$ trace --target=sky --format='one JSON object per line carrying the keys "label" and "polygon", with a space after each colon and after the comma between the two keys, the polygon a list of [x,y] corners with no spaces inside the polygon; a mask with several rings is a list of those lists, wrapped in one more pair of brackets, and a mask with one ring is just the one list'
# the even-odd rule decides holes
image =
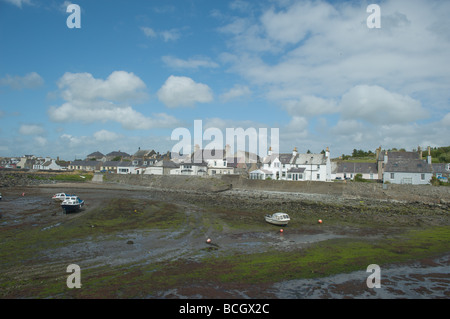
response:
{"label": "sky", "polygon": [[[268,134],[278,128],[280,152],[291,152],[295,146],[301,154],[309,150],[317,153],[329,147],[332,157],[351,153],[353,149],[374,150],[380,146],[384,149],[450,146],[450,1],[410,0],[380,1],[246,0],[79,0],[75,1],[41,0],[0,0],[0,156],[20,156],[27,154],[73,160],[97,151],[104,153],[120,150],[133,155],[140,147],[164,153],[171,150],[179,141],[171,136],[178,127],[187,130],[192,136],[182,136],[194,144],[195,120],[202,122],[201,133],[211,128],[224,134],[214,138],[225,146],[227,128],[266,129]],[[380,10],[379,19],[366,9],[371,4],[377,4]],[[79,20],[72,9],[66,12],[71,3],[80,6]],[[202,148],[212,141],[200,133]],[[367,20],[380,22],[379,27],[371,27]],[[70,27],[77,21],[80,27]]]}

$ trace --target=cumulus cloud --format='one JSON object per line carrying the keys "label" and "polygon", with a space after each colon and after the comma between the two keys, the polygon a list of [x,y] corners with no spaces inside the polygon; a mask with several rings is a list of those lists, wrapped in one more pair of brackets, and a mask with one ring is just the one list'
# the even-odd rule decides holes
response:
{"label": "cumulus cloud", "polygon": [[304,96],[297,100],[291,100],[284,102],[285,107],[287,111],[290,115],[305,116],[311,116],[323,114],[330,114],[338,112],[339,110],[338,106],[335,101],[325,99],[314,96],[308,95]]}
{"label": "cumulus cloud", "polygon": [[108,141],[112,141],[116,140],[119,136],[119,135],[113,132],[106,130],[103,129],[94,133],[93,135],[96,141],[101,141],[99,142]]}
{"label": "cumulus cloud", "polygon": [[415,100],[409,96],[391,92],[379,86],[357,85],[343,95],[340,105],[342,112],[343,119],[362,119],[368,122],[376,124],[387,124],[406,123],[422,119],[427,117],[428,113],[422,106],[420,101]]}
{"label": "cumulus cloud", "polygon": [[119,123],[126,129],[147,129],[163,127],[170,127],[178,124],[178,121],[172,116],[162,113],[155,114],[151,117],[147,117],[141,113],[133,109],[128,103],[132,101],[142,101],[147,96],[144,90],[146,87],[143,81],[138,77],[132,73],[121,71],[114,71],[106,80],[94,78],[90,73],[67,73],[58,81],[58,85],[62,98],[66,101],[62,105],[49,107],[48,113],[51,120],[55,122],[71,122],[78,121],[88,123],[100,121],[102,122],[111,121]]}
{"label": "cumulus cloud", "polygon": [[12,88],[17,90],[24,89],[34,89],[39,87],[44,84],[44,80],[39,74],[35,72],[31,72],[23,76],[17,76],[6,75],[5,77],[0,79],[0,86],[8,86]]}
{"label": "cumulus cloud", "polygon": [[192,106],[196,103],[207,103],[213,101],[213,94],[211,88],[205,84],[195,82],[195,81],[188,77],[171,75],[157,93],[158,98],[167,106],[171,108],[183,106]]}

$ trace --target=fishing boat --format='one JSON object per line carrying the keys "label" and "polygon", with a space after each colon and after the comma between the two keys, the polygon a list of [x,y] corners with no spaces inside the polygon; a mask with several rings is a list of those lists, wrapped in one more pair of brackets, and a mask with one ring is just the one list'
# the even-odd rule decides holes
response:
{"label": "fishing boat", "polygon": [[67,197],[72,196],[65,193],[58,193],[52,196],[53,201],[54,200],[57,200],[64,201]]}
{"label": "fishing boat", "polygon": [[61,206],[64,212],[66,213],[75,212],[80,210],[84,204],[84,200],[80,199],[78,196],[70,196],[66,197],[61,204]]}
{"label": "fishing boat", "polygon": [[271,215],[269,214],[265,215],[265,218],[266,222],[276,225],[283,226],[287,225],[290,220],[290,218],[288,214],[281,212],[277,212]]}

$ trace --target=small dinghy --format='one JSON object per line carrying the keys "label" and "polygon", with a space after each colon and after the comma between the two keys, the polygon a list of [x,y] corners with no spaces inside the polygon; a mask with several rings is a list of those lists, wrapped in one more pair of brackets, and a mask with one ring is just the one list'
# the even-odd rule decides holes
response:
{"label": "small dinghy", "polygon": [[287,225],[290,220],[290,218],[288,214],[282,212],[278,212],[271,215],[267,214],[265,217],[266,222],[276,225],[283,226]]}

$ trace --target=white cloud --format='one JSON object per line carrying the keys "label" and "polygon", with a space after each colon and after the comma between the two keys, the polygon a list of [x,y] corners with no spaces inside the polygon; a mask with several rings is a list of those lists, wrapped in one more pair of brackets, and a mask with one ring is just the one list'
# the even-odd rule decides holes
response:
{"label": "white cloud", "polygon": [[8,3],[12,4],[20,8],[22,8],[22,6],[23,4],[30,5],[32,4],[30,0],[2,0]]}
{"label": "white cloud", "polygon": [[62,78],[58,81],[58,86],[61,91],[62,89],[62,97],[67,101],[87,101],[89,102],[97,100],[114,100],[121,101],[138,100],[143,98],[147,95],[142,91],[147,87],[142,80],[134,74],[123,71],[115,71],[110,74],[106,80],[96,79],[89,73],[65,73]]}
{"label": "white cloud", "polygon": [[224,93],[220,96],[220,99],[225,102],[230,100],[244,96],[250,95],[251,93],[251,91],[248,86],[242,85],[236,85],[228,91]]}
{"label": "white cloud", "polygon": [[428,114],[422,106],[420,101],[415,100],[408,96],[390,92],[383,88],[378,86],[359,85],[354,87],[343,95],[340,105],[342,112],[343,119],[362,119],[368,122],[376,124],[385,124],[406,123],[426,118]]}
{"label": "white cloud", "polygon": [[151,28],[147,27],[141,27],[141,29],[147,37],[153,38],[157,37],[157,33]]}
{"label": "white cloud", "polygon": [[150,38],[155,38],[160,37],[162,38],[164,42],[174,41],[178,40],[181,36],[181,30],[176,28],[168,30],[156,31],[153,29],[149,27],[141,27],[141,29],[145,35],[146,36]]}
{"label": "white cloud", "polygon": [[131,101],[141,101],[148,95],[143,91],[146,87],[143,81],[138,77],[132,73],[128,73],[123,71],[115,71],[105,80],[94,78],[90,73],[66,73],[58,82],[58,86],[61,91],[61,95],[66,102],[58,107],[53,106],[49,108],[48,114],[51,120],[57,122],[71,122],[78,121],[87,123],[112,121],[122,124],[123,127],[130,130],[135,129],[148,129],[164,127],[170,127],[178,124],[178,121],[173,117],[163,113],[159,114],[155,114],[151,117],[147,117],[134,109],[127,103]]}
{"label": "white cloud", "polygon": [[5,77],[0,79],[0,86],[9,86],[12,88],[17,90],[22,89],[34,89],[39,87],[43,85],[44,84],[44,80],[43,79],[39,74],[35,72],[30,72],[32,73],[29,73],[24,76],[14,76],[6,75]]}
{"label": "white cloud", "polygon": [[105,130],[102,130],[95,132],[93,135],[96,141],[101,141],[99,142],[108,141],[113,141],[120,137],[119,136],[119,135],[113,132]]}
{"label": "white cloud", "polygon": [[331,17],[336,14],[336,10],[330,4],[323,2],[318,2],[303,1],[295,3],[284,11],[275,12],[274,9],[270,9],[263,14],[261,18],[261,22],[268,37],[273,40],[282,44],[293,44],[297,43],[306,37],[309,32],[321,32],[324,27],[324,21],[330,20]]}
{"label": "white cloud", "polygon": [[181,34],[179,30],[177,29],[173,29],[169,30],[161,31],[160,34],[165,42],[172,41],[174,41],[180,38],[181,36]]}
{"label": "white cloud", "polygon": [[158,98],[167,106],[171,108],[182,106],[192,106],[196,103],[207,103],[213,101],[213,94],[211,89],[205,84],[197,83],[188,77],[176,76],[171,75],[157,93]]}
{"label": "white cloud", "polygon": [[32,124],[22,124],[19,128],[19,133],[23,135],[41,135],[45,133],[45,129],[40,125]]}
{"label": "white cloud", "polygon": [[298,100],[291,100],[284,102],[285,107],[287,111],[290,115],[307,116],[312,116],[316,115],[338,113],[339,109],[335,101],[331,100],[327,100],[319,97],[306,95],[308,96],[303,96]]}
{"label": "white cloud", "polygon": [[[305,1],[273,2],[273,6],[257,14],[235,18],[218,30],[230,37],[227,43],[230,50],[222,55],[230,67],[229,70],[242,76],[252,84],[261,86],[268,97],[277,102],[290,99],[295,100],[303,96],[317,96],[339,100],[343,94],[358,84],[379,85],[391,91],[411,96],[450,84],[449,78],[450,66],[446,61],[450,47],[450,35],[447,21],[441,13],[450,10],[450,3],[439,1],[417,1],[413,3],[406,1],[388,1],[382,3],[382,28],[377,30],[367,28],[366,21],[368,15],[365,4],[354,2],[331,3],[323,1]],[[447,95],[434,97],[446,99],[450,97],[449,92]]]}
{"label": "white cloud", "polygon": [[176,58],[172,56],[163,56],[162,61],[168,66],[172,68],[189,69],[197,69],[201,67],[208,68],[215,68],[219,67],[219,65],[208,58],[204,57],[198,57],[190,58],[187,60]]}

